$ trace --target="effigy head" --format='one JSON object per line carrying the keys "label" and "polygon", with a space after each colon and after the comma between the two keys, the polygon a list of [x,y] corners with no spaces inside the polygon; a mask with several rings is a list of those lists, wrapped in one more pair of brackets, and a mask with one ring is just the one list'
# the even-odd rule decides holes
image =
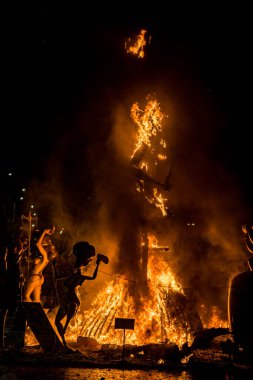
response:
{"label": "effigy head", "polygon": [[89,263],[96,254],[95,247],[87,242],[88,241],[82,241],[75,243],[73,246],[73,253],[76,258],[76,266],[79,267],[88,265]]}

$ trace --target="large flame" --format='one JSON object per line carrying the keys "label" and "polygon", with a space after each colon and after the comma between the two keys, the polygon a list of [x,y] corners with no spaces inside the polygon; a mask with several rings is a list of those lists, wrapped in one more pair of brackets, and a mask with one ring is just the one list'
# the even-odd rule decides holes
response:
{"label": "large flame", "polygon": [[[160,210],[163,216],[167,216],[167,209],[166,202],[167,200],[163,194],[162,195],[161,183],[153,177],[149,176],[148,171],[157,166],[159,161],[167,160],[167,157],[165,153],[158,151],[166,148],[167,144],[162,135],[162,122],[165,115],[161,110],[158,100],[153,98],[149,95],[147,98],[147,103],[144,110],[141,109],[138,103],[134,103],[131,108],[131,116],[138,128],[136,135],[136,142],[134,151],[131,157],[133,163],[143,174],[143,179],[136,182],[136,188],[139,193],[143,192],[146,200]],[[150,192],[150,185],[148,193],[147,189],[147,181],[153,185]],[[145,156],[149,148],[149,163]],[[160,184],[160,189],[158,189],[156,185]]]}
{"label": "large flame", "polygon": [[[79,312],[69,326],[66,335],[67,341],[76,341],[78,335],[94,338],[101,344],[122,345],[122,331],[114,329],[115,318],[135,318],[135,330],[126,330],[126,344],[141,345],[153,343],[166,343],[171,342],[177,344],[180,348],[185,342],[192,343],[193,337],[189,319],[185,310],[178,301],[184,296],[184,291],[181,285],[176,279],[166,261],[153,252],[157,250],[168,250],[168,248],[163,246],[159,246],[158,241],[154,236],[148,236],[149,243],[148,278],[147,283],[132,282],[124,278],[119,275],[107,283],[105,288],[97,294],[89,309],[83,312]],[[203,325],[207,328],[216,327],[228,327],[228,322],[222,319],[219,310],[214,306],[210,311],[205,305],[201,305],[203,311],[209,315],[208,322]],[[141,286],[146,288],[146,294],[141,299],[137,310],[133,297],[130,295],[129,288]]]}
{"label": "large flame", "polygon": [[[162,121],[165,115],[162,113],[159,102],[155,99],[151,99],[149,95],[147,98],[148,101],[144,110],[142,110],[137,102],[132,105],[131,112],[131,116],[134,121],[138,126],[136,147],[132,155],[132,158],[136,152],[141,146],[143,143],[150,147],[151,145],[151,137],[155,135],[162,130]],[[160,144],[164,146],[164,140],[161,140]]]}
{"label": "large flame", "polygon": [[229,324],[228,319],[224,320],[221,315],[221,311],[217,306],[213,306],[210,308],[203,304],[200,307],[199,313],[201,317],[203,324],[204,328],[229,328]]}
{"label": "large flame", "polygon": [[[122,344],[122,331],[114,329],[114,322],[116,317],[125,318],[135,318],[135,329],[127,332],[127,343],[132,344],[139,345],[151,343],[158,343],[173,342],[180,346],[187,341],[191,341],[191,337],[189,333],[189,327],[183,314],[170,310],[169,305],[174,303],[174,298],[178,294],[183,295],[183,290],[181,285],[175,278],[167,263],[151,253],[148,262],[148,278],[147,283],[135,283],[119,276],[108,282],[104,290],[98,293],[90,308],[83,313],[78,313],[76,317],[77,321],[71,324],[67,332],[66,336],[68,340],[76,340],[76,336],[78,335],[95,338],[100,344]],[[137,287],[139,286],[146,288],[143,296],[137,309],[133,298],[129,293],[129,287]],[[77,335],[78,326],[79,330]]]}

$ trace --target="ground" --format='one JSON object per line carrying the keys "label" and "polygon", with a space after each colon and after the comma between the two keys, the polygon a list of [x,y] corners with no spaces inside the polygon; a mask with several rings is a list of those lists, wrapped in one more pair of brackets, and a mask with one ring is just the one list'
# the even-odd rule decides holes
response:
{"label": "ground", "polygon": [[[57,378],[57,380],[73,380],[77,379],[102,380],[107,380],[111,379],[118,380],[123,379],[128,380],[179,379],[184,380],[193,379],[225,379],[229,378],[234,380],[249,379],[253,379],[253,362],[252,358],[243,354],[239,354],[233,358],[222,347],[222,342],[227,341],[227,336],[222,336],[213,340],[209,347],[201,349],[197,349],[178,361],[174,350],[174,356],[169,357],[165,357],[165,361],[158,359],[162,352],[161,347],[156,349],[154,346],[144,354],[140,354],[143,350],[144,345],[139,352],[137,347],[133,348],[126,347],[126,359],[122,361],[122,349],[106,347],[98,351],[82,351],[77,350],[70,353],[43,353],[39,346],[26,348],[18,351],[7,349],[0,351],[0,380],[23,379],[27,380],[31,379],[42,380]],[[131,350],[136,353],[129,356]]]}

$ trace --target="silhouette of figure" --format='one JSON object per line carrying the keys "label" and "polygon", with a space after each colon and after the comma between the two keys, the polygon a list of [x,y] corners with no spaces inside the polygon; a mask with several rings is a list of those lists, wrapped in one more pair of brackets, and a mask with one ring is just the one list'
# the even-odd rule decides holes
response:
{"label": "silhouette of figure", "polygon": [[31,272],[27,279],[25,292],[24,299],[25,302],[40,302],[41,290],[42,286],[44,282],[43,270],[49,262],[48,253],[43,243],[46,236],[50,236],[55,232],[55,227],[51,228],[53,229],[48,229],[44,230],[36,244],[38,251],[34,252],[32,257],[33,261],[33,267]]}
{"label": "silhouette of figure", "polygon": [[[60,306],[57,312],[55,319],[55,324],[60,335],[62,339],[64,346],[67,347],[65,337],[65,333],[67,329],[68,325],[70,321],[75,315],[80,305],[80,302],[76,293],[76,288],[82,285],[85,280],[92,280],[96,279],[99,265],[101,261],[107,264],[109,261],[107,256],[101,254],[97,254],[96,266],[94,272],[92,276],[87,276],[82,274],[81,268],[87,266],[92,259],[95,255],[95,248],[87,242],[76,242],[73,247],[73,254],[75,255],[76,259],[73,270],[73,273],[68,276],[64,281],[62,290],[59,298]],[[60,322],[66,317],[66,321],[64,325]],[[58,280],[60,279],[58,276]]]}

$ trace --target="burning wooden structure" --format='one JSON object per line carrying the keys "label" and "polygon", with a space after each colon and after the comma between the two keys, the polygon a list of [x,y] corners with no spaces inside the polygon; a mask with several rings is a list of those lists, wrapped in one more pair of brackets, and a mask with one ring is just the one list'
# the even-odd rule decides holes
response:
{"label": "burning wooden structure", "polygon": [[167,205],[167,196],[170,189],[171,171],[162,180],[156,177],[156,171],[160,161],[165,161],[167,157],[165,153],[166,142],[163,136],[162,122],[165,116],[157,99],[148,96],[145,108],[141,108],[138,103],[133,104],[131,111],[131,116],[137,126],[137,135],[135,147],[129,161],[128,169],[134,185],[133,205],[137,210],[133,217],[134,223],[126,231],[121,240],[121,249],[129,262],[125,273],[119,272],[106,285],[104,289],[97,294],[89,309],[77,315],[75,323],[71,324],[69,329],[66,333],[66,339],[72,340],[77,336],[93,338],[103,344],[120,344],[122,340],[122,332],[114,330],[114,321],[116,317],[131,318],[136,319],[135,330],[127,333],[127,342],[135,345],[172,342],[180,346],[187,342],[191,343],[195,332],[202,328],[200,317],[188,301],[181,285],[173,274],[165,256],[170,251],[168,246],[160,246],[157,238],[153,235],[149,226],[152,221],[152,215],[155,211],[155,219],[168,218],[170,211]]}

